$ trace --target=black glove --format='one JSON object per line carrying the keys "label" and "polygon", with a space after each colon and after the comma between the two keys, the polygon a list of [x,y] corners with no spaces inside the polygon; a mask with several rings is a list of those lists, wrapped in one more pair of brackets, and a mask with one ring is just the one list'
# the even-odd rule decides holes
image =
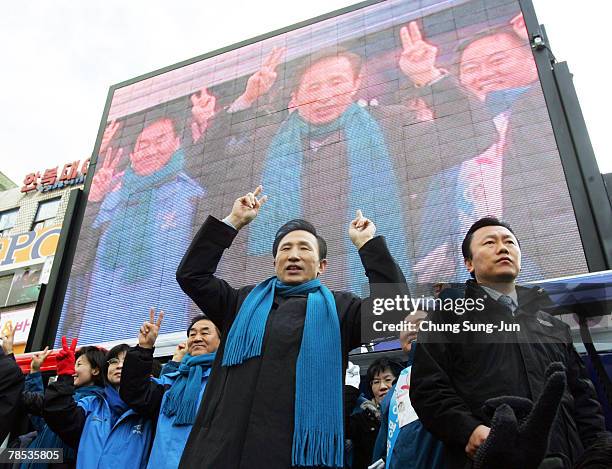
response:
{"label": "black glove", "polygon": [[556,362],[550,364],[546,371],[547,379],[542,393],[535,404],[528,399],[515,396],[506,396],[489,399],[485,403],[483,410],[486,416],[491,416],[491,430],[486,440],[478,449],[474,458],[473,469],[491,468],[500,469],[512,469],[517,468],[536,469],[546,454],[551,427],[556,416],[566,385],[566,375],[564,366],[560,363]]}

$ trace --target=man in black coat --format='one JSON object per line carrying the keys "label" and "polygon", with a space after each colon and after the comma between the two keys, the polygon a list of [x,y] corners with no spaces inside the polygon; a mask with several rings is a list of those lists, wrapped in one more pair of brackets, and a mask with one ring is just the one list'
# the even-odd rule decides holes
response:
{"label": "man in black coat", "polygon": [[[292,466],[294,445],[294,436],[301,373],[299,363],[303,354],[307,355],[302,346],[307,340],[307,327],[312,317],[307,314],[312,294],[282,295],[275,293],[262,333],[260,352],[241,363],[229,366],[223,364],[234,329],[240,328],[242,311],[252,298],[251,292],[263,285],[234,288],[214,275],[224,250],[229,247],[239,231],[256,217],[267,196],[258,197],[262,190],[260,185],[255,191],[237,199],[229,216],[222,221],[210,216],[199,231],[184,257],[177,272],[177,279],[182,288],[211,319],[222,332],[222,338],[205,395],[181,460],[181,468],[248,468],[285,469]],[[282,227],[275,239],[273,249],[276,278],[284,284],[299,287],[318,278],[327,268],[326,243],[308,222],[293,220]],[[317,349],[309,353],[314,362],[337,358],[337,376],[332,376],[339,386],[327,386],[331,371],[316,378],[317,384],[312,414],[316,414],[333,393],[338,400],[339,408],[329,409],[342,420],[341,386],[350,350],[360,345],[361,313],[362,300],[351,293],[333,291],[332,295],[339,328],[331,337],[330,344],[337,346],[337,356],[329,350]],[[350,224],[349,233],[352,242],[358,250],[370,284],[406,284],[402,272],[389,253],[384,238],[375,235],[375,225],[358,211],[358,217]],[[320,330],[317,336],[329,335],[330,330]]]}
{"label": "man in black coat", "polygon": [[[543,392],[548,364],[562,362],[567,374],[567,388],[563,394],[557,415],[551,426],[546,457],[555,457],[564,461],[567,468],[605,431],[603,417],[593,386],[573,345],[568,325],[545,311],[552,304],[542,289],[518,287],[514,284],[521,267],[521,249],[518,241],[508,225],[490,216],[473,223],[463,242],[462,248],[465,264],[473,279],[467,281],[464,302],[471,299],[471,308],[455,312],[436,311],[421,330],[412,373],[410,395],[414,407],[425,427],[445,444],[450,468],[463,468],[470,458],[474,457],[491,432],[490,423],[483,406],[487,400],[502,396],[515,396],[536,401]],[[548,429],[542,428],[543,439]],[[502,321],[507,327],[500,327]]]}

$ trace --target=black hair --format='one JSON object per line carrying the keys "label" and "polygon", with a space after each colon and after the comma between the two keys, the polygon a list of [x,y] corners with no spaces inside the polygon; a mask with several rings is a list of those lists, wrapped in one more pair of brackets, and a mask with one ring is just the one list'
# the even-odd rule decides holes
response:
{"label": "black hair", "polygon": [[210,318],[206,315],[202,313],[201,313],[192,318],[192,319],[187,329],[187,336],[189,336],[190,331],[194,324],[198,322],[198,321],[205,320],[211,321],[215,327],[216,330],[219,337],[220,338],[221,338],[221,334],[219,329]]}
{"label": "black hair", "polygon": [[371,384],[377,374],[383,373],[385,370],[389,369],[394,375],[396,379],[404,367],[398,362],[392,359],[384,357],[378,359],[371,363],[367,370],[366,376],[369,389],[371,390]]}
{"label": "black hair", "polygon": [[[463,257],[467,260],[472,259],[471,243],[474,233],[481,228],[489,226],[500,226],[505,228],[509,231],[516,237],[514,232],[508,223],[504,222],[493,216],[487,216],[478,220],[471,226],[466,234],[461,246]],[[475,273],[471,272],[472,278],[475,278]],[[520,242],[517,237],[517,242],[520,248]]]}
{"label": "black hair", "polygon": [[472,35],[460,42],[455,49],[456,58],[456,62],[459,66],[463,54],[468,47],[475,42],[482,39],[489,38],[492,36],[500,34],[505,35],[509,37],[516,42],[518,46],[528,45],[527,41],[518,36],[516,32],[512,26],[504,24],[500,26],[488,28],[480,31]]}
{"label": "black hair", "polygon": [[120,354],[125,353],[129,350],[130,346],[127,344],[118,344],[110,349],[107,353],[105,358],[104,371],[104,379],[107,380],[108,370],[109,366],[108,361],[114,358],[118,358]]}
{"label": "black hair", "polygon": [[281,240],[288,234],[293,231],[301,230],[306,231],[314,235],[317,240],[318,245],[319,261],[327,258],[327,245],[324,239],[318,235],[314,226],[309,222],[302,219],[294,219],[282,225],[276,233],[273,245],[273,256],[276,257],[277,251]]}
{"label": "black hair", "polygon": [[98,375],[92,375],[92,380],[95,385],[103,387],[105,380],[105,375],[104,371],[106,362],[106,356],[104,351],[95,346],[86,346],[79,348],[75,354],[75,360],[84,355],[89,363],[92,369],[98,369]]}
{"label": "black hair", "polygon": [[298,66],[294,74],[292,90],[297,91],[304,75],[313,65],[324,60],[332,58],[345,58],[349,63],[353,72],[354,79],[358,78],[361,72],[363,61],[362,56],[343,47],[333,47],[328,47],[316,52],[309,56],[302,62]]}
{"label": "black hair", "polygon": [[[464,259],[471,259],[472,257],[471,246],[470,246],[474,233],[481,228],[489,226],[500,226],[505,228],[509,231],[516,237],[514,232],[508,223],[502,221],[495,217],[491,216],[487,216],[482,218],[477,221],[471,226],[466,234],[461,246],[462,252]],[[520,246],[520,243],[517,237],[517,241]]]}

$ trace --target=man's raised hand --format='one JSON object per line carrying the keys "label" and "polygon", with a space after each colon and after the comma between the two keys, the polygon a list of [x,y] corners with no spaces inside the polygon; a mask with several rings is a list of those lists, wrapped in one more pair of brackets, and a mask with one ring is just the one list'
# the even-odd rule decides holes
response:
{"label": "man's raised hand", "polygon": [[5,324],[4,332],[3,332],[1,337],[2,341],[2,348],[5,355],[9,355],[13,353],[14,338],[16,333],[16,327],[12,326],[12,322],[9,322]]}
{"label": "man's raised hand", "polygon": [[399,65],[402,72],[410,78],[415,85],[420,86],[424,86],[442,75],[442,71],[436,67],[435,63],[437,58],[438,48],[424,40],[422,34],[416,21],[413,21],[400,29],[400,37],[402,45],[402,52],[399,59]]}
{"label": "man's raised hand", "polygon": [[171,360],[172,361],[180,363],[185,355],[187,354],[187,344],[183,342],[177,345],[174,352],[173,356]]}
{"label": "man's raised hand", "polygon": [[155,309],[151,307],[149,321],[145,321],[141,327],[139,333],[138,340],[138,344],[141,348],[145,348],[150,349],[154,347],[164,315],[163,311],[160,311],[159,316],[157,320],[155,320]]}
{"label": "man's raised hand", "polygon": [[98,202],[102,200],[110,189],[115,172],[123,154],[123,149],[121,148],[113,154],[113,148],[108,146],[106,153],[105,158],[102,164],[101,168],[97,168],[90,188],[89,201]]}
{"label": "man's raised hand", "polygon": [[283,47],[274,47],[268,56],[264,60],[260,69],[256,72],[248,79],[245,91],[241,97],[249,106],[261,96],[268,92],[276,80],[277,76],[276,69],[287,49]]}
{"label": "man's raised hand", "polygon": [[239,230],[253,220],[258,214],[260,208],[267,200],[267,195],[260,197],[259,196],[263,190],[263,188],[260,184],[255,190],[235,200],[230,215],[224,219],[228,222],[236,229]]}
{"label": "man's raised hand", "polygon": [[114,136],[117,132],[121,126],[121,123],[116,121],[117,120],[112,120],[107,126],[104,132],[99,152],[101,154],[105,153],[109,146]]}
{"label": "man's raised hand", "polygon": [[350,223],[349,230],[349,235],[352,242],[358,250],[367,242],[374,237],[376,231],[376,227],[372,221],[364,217],[360,209],[358,209],[356,213],[356,218]]}
{"label": "man's raised hand", "polygon": [[192,139],[195,143],[200,139],[206,129],[207,129],[209,120],[214,116],[216,105],[216,97],[208,92],[207,88],[202,88],[190,97],[192,104],[192,122],[191,127],[192,135]]}

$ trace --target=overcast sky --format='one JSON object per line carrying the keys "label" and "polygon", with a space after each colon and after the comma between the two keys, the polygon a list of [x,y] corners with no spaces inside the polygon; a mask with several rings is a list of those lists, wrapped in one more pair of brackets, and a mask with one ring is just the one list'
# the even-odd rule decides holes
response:
{"label": "overcast sky", "polygon": [[[92,152],[109,86],[168,65],[355,3],[355,1],[330,0],[286,1],[275,0],[245,1],[204,1],[114,0],[78,2],[63,0],[27,1],[3,3],[0,19],[0,55],[2,64],[0,105],[0,170],[19,184],[27,172],[40,171],[76,159],[86,159]],[[554,54],[559,61],[567,61],[572,72],[601,172],[612,172],[612,155],[605,135],[611,131],[608,110],[612,107],[610,86],[611,68],[608,58],[610,19],[608,2],[589,0],[579,3],[567,0],[533,0],[540,23],[545,23]]]}

